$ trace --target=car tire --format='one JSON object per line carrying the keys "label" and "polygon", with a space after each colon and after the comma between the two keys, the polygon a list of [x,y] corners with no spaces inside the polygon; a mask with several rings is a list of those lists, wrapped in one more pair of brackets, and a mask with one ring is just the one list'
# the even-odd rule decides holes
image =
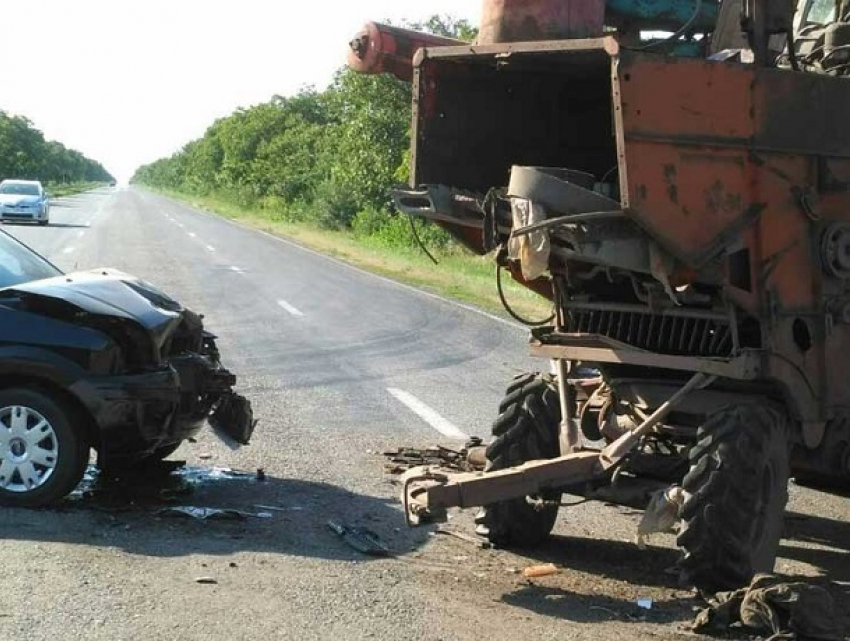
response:
{"label": "car tire", "polygon": [[67,404],[38,390],[26,388],[10,388],[0,391],[0,504],[15,507],[35,507],[50,504],[66,496],[82,480],[89,458],[89,446],[75,413]]}

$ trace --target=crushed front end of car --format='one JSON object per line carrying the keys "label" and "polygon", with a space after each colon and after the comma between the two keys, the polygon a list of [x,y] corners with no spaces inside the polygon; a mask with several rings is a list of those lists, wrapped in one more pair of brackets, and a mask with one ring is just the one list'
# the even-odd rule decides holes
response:
{"label": "crushed front end of car", "polygon": [[249,443],[255,424],[249,400],[235,392],[236,377],[222,363],[215,336],[206,330],[201,317],[142,280],[115,270],[96,270],[21,283],[0,290],[0,502],[16,505],[38,505],[66,495],[82,477],[90,448],[96,449],[100,468],[113,473],[166,457],[208,424],[232,447]]}

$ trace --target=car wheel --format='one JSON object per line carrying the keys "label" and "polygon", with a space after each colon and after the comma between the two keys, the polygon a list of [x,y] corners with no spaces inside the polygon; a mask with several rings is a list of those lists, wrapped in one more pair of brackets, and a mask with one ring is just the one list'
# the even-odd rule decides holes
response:
{"label": "car wheel", "polygon": [[67,495],[82,479],[89,458],[89,446],[78,425],[73,412],[62,402],[39,391],[23,388],[13,388],[0,391],[0,504],[21,507],[33,507],[51,503]]}

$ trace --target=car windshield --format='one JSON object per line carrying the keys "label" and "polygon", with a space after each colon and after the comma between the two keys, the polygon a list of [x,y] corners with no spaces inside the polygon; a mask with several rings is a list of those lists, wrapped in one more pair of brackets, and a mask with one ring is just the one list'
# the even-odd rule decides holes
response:
{"label": "car windshield", "polygon": [[62,274],[60,270],[5,232],[0,232],[0,289],[32,281],[58,276]]}
{"label": "car windshield", "polygon": [[39,193],[38,185],[25,183],[2,183],[0,186],[0,194],[27,195],[32,195],[37,196]]}

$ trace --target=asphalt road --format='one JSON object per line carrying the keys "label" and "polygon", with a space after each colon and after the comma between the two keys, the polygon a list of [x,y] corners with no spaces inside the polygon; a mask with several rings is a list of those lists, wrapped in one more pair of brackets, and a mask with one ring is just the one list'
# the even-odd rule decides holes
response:
{"label": "asphalt road", "polygon": [[[621,508],[593,504],[570,508],[559,524],[554,542],[531,557],[480,549],[464,541],[404,527],[395,487],[383,473],[382,450],[399,446],[462,445],[468,435],[486,436],[504,387],[514,374],[547,364],[526,358],[527,333],[515,324],[355,269],[281,239],[255,232],[142,190],[107,189],[54,202],[49,227],[4,227],[66,271],[111,266],[145,278],[206,317],[207,326],[219,336],[224,362],[240,377],[239,389],[252,399],[260,423],[251,446],[232,452],[208,433],[177,451],[201,478],[183,503],[272,514],[238,523],[185,521],[161,516],[162,490],[132,492],[127,501],[72,500],[60,511],[3,510],[0,527],[4,596],[0,601],[0,639],[521,639],[606,639],[621,635],[673,639],[685,636],[694,601],[665,570],[677,560],[671,536],[658,536],[652,549],[641,552],[631,543],[638,515]],[[850,530],[846,500],[792,487],[793,512],[778,569],[798,576],[821,577],[848,605]],[[396,553],[392,559],[370,560],[345,545],[326,528],[327,519],[374,529]],[[559,574],[530,585],[516,571],[540,560],[561,566]],[[471,513],[458,513],[449,526],[471,533]],[[634,605],[641,596],[653,599],[653,610],[643,612]],[[246,470],[245,477],[214,469]],[[256,469],[263,468],[266,481],[255,480]]]}

